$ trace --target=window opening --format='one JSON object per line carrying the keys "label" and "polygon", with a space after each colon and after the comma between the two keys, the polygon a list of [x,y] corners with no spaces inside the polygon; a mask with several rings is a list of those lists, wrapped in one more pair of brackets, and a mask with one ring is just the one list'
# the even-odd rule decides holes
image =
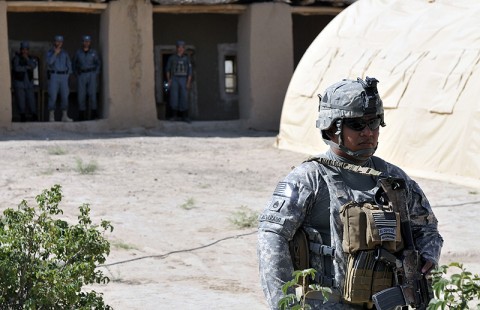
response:
{"label": "window opening", "polygon": [[228,55],[226,56],[225,57],[224,65],[225,73],[225,93],[232,94],[238,93],[237,92],[237,67],[236,56],[232,55]]}

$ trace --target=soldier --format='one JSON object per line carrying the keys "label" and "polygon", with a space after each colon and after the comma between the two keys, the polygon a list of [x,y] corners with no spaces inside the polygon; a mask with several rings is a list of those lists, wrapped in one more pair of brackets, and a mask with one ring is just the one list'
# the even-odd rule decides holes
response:
{"label": "soldier", "polygon": [[73,61],[73,65],[74,71],[77,76],[77,86],[79,110],[79,120],[81,121],[86,120],[86,97],[88,97],[90,106],[90,113],[91,111],[90,119],[96,119],[97,117],[97,80],[100,72],[101,62],[100,58],[96,50],[91,47],[91,36],[85,35],[83,38],[82,48],[76,51]]}
{"label": "soldier", "polygon": [[[271,309],[277,309],[279,300],[284,296],[281,289],[282,285],[291,280],[295,262],[298,258],[294,248],[290,249],[298,232],[303,231],[310,249],[303,255],[308,255],[309,267],[318,270],[314,283],[331,288],[333,293],[325,304],[321,294],[312,294],[312,299],[307,297],[306,301],[314,309],[359,309],[372,307],[372,294],[376,292],[368,285],[361,299],[356,294],[365,288],[356,287],[360,275],[355,271],[361,269],[368,275],[361,279],[370,284],[375,281],[371,275],[381,269],[385,271],[381,282],[388,288],[394,286],[392,267],[370,256],[389,241],[394,247],[389,250],[397,257],[401,257],[403,240],[399,233],[399,219],[395,217],[382,221],[383,226],[375,231],[377,216],[391,213],[376,210],[375,197],[381,187],[378,182],[381,175],[405,180],[405,194],[415,246],[421,255],[420,269],[423,274],[427,273],[438,264],[443,240],[438,231],[436,218],[425,195],[417,183],[398,167],[373,155],[377,148],[380,126],[385,126],[383,104],[376,87],[377,79],[367,77],[365,81],[359,78],[355,80],[343,80],[327,88],[320,100],[317,124],[323,139],[329,146],[328,151],[312,160],[308,160],[292,170],[277,186],[271,198],[259,219],[258,244],[257,250],[262,288]],[[371,202],[372,210],[364,212],[374,214],[372,222],[367,215],[367,223],[374,223],[371,232],[365,225],[346,221],[345,213],[353,202]],[[357,231],[365,232],[367,240],[381,240],[375,245],[367,245],[363,248],[352,250],[350,241],[363,235]]]}
{"label": "soldier", "polygon": [[188,111],[188,92],[191,88],[192,72],[192,65],[188,55],[185,54],[185,42],[180,40],[176,42],[176,53],[170,56],[167,62],[166,69],[166,75],[168,82],[168,87],[170,94],[170,104],[172,111],[172,116],[171,120],[177,120],[178,116],[183,121],[189,122]]}
{"label": "soldier", "polygon": [[71,122],[72,120],[67,116],[68,106],[69,87],[68,82],[69,76],[72,71],[72,67],[70,58],[67,52],[62,49],[64,40],[63,36],[57,34],[54,38],[53,46],[47,53],[47,58],[48,92],[48,99],[49,121],[54,123],[55,119],[54,112],[59,91],[60,92],[62,115],[62,122]]}
{"label": "soldier", "polygon": [[33,121],[37,121],[36,106],[34,92],[33,71],[37,66],[37,60],[33,57],[29,55],[29,41],[24,41],[20,43],[20,49],[18,53],[17,52],[12,60],[13,86],[16,100],[19,110],[21,123],[26,121],[26,105],[27,103],[31,114],[31,118]]}

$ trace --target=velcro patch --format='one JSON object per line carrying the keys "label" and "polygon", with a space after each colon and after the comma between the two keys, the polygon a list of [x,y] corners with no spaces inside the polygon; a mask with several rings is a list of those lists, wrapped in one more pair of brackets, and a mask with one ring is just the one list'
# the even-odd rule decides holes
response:
{"label": "velcro patch", "polygon": [[285,223],[285,218],[283,218],[279,216],[271,214],[262,214],[259,219],[260,222],[265,221],[274,223],[278,224],[283,225],[284,221]]}
{"label": "velcro patch", "polygon": [[273,194],[279,196],[286,196],[287,182],[279,182]]}
{"label": "velcro patch", "polygon": [[273,200],[270,205],[269,208],[270,210],[278,212],[285,203],[285,200]]}

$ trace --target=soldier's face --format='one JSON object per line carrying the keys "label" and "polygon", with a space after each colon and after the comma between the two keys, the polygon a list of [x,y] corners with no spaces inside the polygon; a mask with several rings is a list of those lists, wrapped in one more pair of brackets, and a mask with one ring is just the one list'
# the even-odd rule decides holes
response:
{"label": "soldier's face", "polygon": [[55,40],[54,45],[56,48],[61,48],[63,44],[63,41],[56,41]]}
{"label": "soldier's face", "polygon": [[353,151],[358,151],[366,149],[375,149],[378,143],[380,120],[377,116],[367,116],[360,119],[356,119],[348,125],[344,121],[342,132],[343,136],[343,140],[344,146]]}

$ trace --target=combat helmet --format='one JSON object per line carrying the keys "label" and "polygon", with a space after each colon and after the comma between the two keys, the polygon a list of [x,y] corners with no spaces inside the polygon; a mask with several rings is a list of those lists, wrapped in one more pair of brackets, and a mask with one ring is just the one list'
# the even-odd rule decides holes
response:
{"label": "combat helmet", "polygon": [[[316,127],[320,129],[324,141],[328,144],[334,147],[339,148],[344,152],[358,159],[364,159],[366,154],[372,154],[377,148],[358,151],[352,151],[343,145],[342,136],[342,125],[344,119],[353,118],[360,118],[366,115],[376,115],[381,119],[380,126],[385,127],[383,103],[378,93],[377,86],[378,80],[367,76],[364,81],[360,77],[355,80],[351,80],[345,79],[330,86],[326,89],[323,95],[318,95],[319,99],[319,116],[316,122]],[[325,132],[335,125],[337,129],[335,133],[339,138],[339,143],[337,144],[332,141]]]}

